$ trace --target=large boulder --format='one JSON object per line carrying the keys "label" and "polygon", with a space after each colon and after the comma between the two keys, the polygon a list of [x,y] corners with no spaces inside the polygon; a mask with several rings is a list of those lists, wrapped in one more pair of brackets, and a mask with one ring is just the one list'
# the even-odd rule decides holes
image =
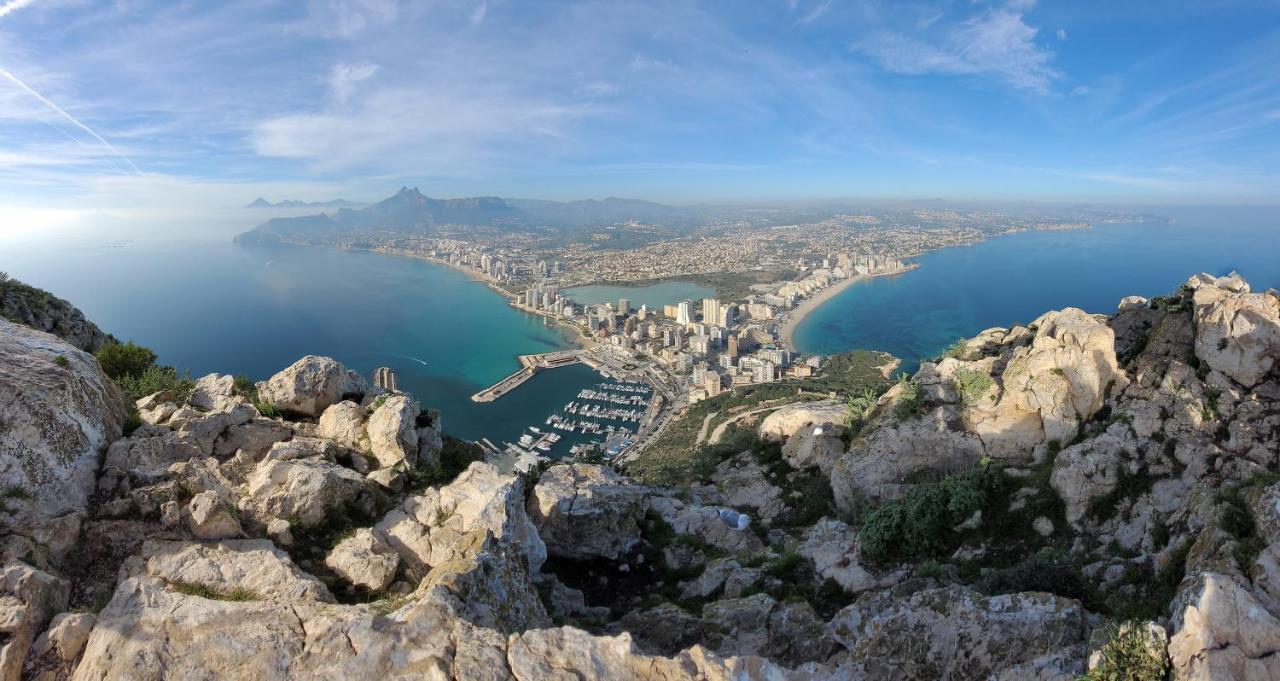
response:
{"label": "large boulder", "polygon": [[325,564],[336,573],[351,583],[374,592],[384,590],[393,580],[401,559],[395,550],[373,531],[367,528],[360,528],[352,535],[339,542],[325,558]]}
{"label": "large boulder", "polygon": [[1187,284],[1195,289],[1193,296],[1196,327],[1194,354],[1205,364],[1247,387],[1255,386],[1280,365],[1280,296],[1273,292],[1252,293],[1247,283],[1234,274],[1227,277],[1215,278],[1202,274],[1191,279]]}
{"label": "large boulder", "polygon": [[1013,668],[1052,670],[1054,674],[1018,676],[1014,678],[1071,678],[1083,671],[1092,621],[1082,606],[1075,601],[1044,593],[1019,593],[988,597],[964,586],[926,589],[901,597],[888,590],[865,594],[834,617],[829,625],[833,637],[848,649],[851,660],[869,681],[877,680],[988,679]]}
{"label": "large boulder", "polygon": [[239,592],[247,599],[332,602],[333,598],[324,583],[298,569],[286,554],[276,548],[269,539],[223,541],[215,543],[194,543],[171,541],[148,541],[138,556],[125,563],[124,572],[126,576],[144,575],[160,579],[172,587],[190,590],[198,588],[204,593],[228,598]]}
{"label": "large boulder", "polygon": [[420,578],[432,568],[448,561],[473,557],[475,545],[464,540],[472,534],[488,534],[512,546],[524,558],[530,571],[536,572],[546,560],[547,549],[525,510],[524,479],[514,475],[503,475],[492,464],[475,462],[446,487],[426,489],[422,494],[408,497],[399,507],[391,510],[374,528],[401,556],[409,575]]}
{"label": "large boulder", "polygon": [[760,423],[759,434],[763,438],[784,440],[803,430],[826,425],[843,426],[848,422],[849,412],[847,405],[834,401],[802,402],[785,406],[771,413]]}
{"label": "large boulder", "polygon": [[54,336],[0,318],[0,490],[13,490],[5,495],[0,520],[0,533],[15,532],[28,534],[48,520],[71,513],[84,512],[94,489],[100,458],[109,443],[119,437],[128,411],[126,401],[92,356]]}
{"label": "large boulder", "polygon": [[1047,313],[1033,322],[1036,331],[1031,343],[1015,350],[1002,374],[1003,392],[997,411],[1010,410],[1038,415],[1045,440],[1067,443],[1075,436],[1079,424],[1091,418],[1102,406],[1108,390],[1115,382],[1125,380],[1115,354],[1115,336],[1104,317],[1089,314],[1074,307]]}
{"label": "large boulder", "polygon": [[366,516],[373,513],[373,499],[370,486],[365,477],[354,471],[318,458],[282,460],[268,458],[258,465],[248,480],[246,491],[250,502],[257,511],[259,521],[264,523],[273,518],[295,521],[304,528],[314,527],[335,516],[349,517],[353,513]]}
{"label": "large boulder", "polygon": [[551,555],[574,559],[604,558],[614,560],[626,553],[639,541],[639,521],[644,517],[649,490],[603,466],[588,464],[565,464],[553,466],[543,473],[529,500],[529,513]]}
{"label": "large boulder", "polygon": [[416,463],[418,451],[418,435],[415,424],[419,411],[418,406],[407,395],[397,394],[385,399],[369,417],[367,431],[371,452],[382,467],[405,463],[411,466]]}
{"label": "large boulder", "polygon": [[317,435],[331,439],[347,447],[362,451],[368,449],[368,437],[365,431],[365,410],[358,404],[349,400],[344,400],[326,408],[320,417],[317,426]]}
{"label": "large boulder", "polygon": [[1207,681],[1221,679],[1245,681],[1260,681],[1280,678],[1280,620],[1266,610],[1256,597],[1229,576],[1210,572],[1197,576],[1184,585],[1174,605],[1171,637],[1168,648],[1174,679],[1181,681]]}
{"label": "large boulder", "polygon": [[798,554],[812,561],[815,571],[820,578],[833,580],[850,593],[855,595],[866,591],[891,585],[902,578],[901,573],[879,576],[861,564],[858,530],[837,519],[823,518],[811,527],[797,550]]}
{"label": "large boulder", "polygon": [[348,370],[332,358],[308,355],[268,379],[257,384],[259,397],[280,410],[314,417],[322,414],[327,408],[348,396],[364,395],[368,386],[359,374]]}
{"label": "large boulder", "polygon": [[37,636],[54,614],[66,609],[69,597],[69,585],[59,578],[25,564],[15,561],[7,564],[0,571],[0,681],[17,681],[20,676],[24,659]]}

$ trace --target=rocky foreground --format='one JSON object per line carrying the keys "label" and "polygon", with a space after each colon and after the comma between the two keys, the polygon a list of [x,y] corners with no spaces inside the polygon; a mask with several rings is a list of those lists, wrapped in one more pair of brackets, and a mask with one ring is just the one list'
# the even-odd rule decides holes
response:
{"label": "rocky foreground", "polygon": [[[1172,296],[1151,301],[1129,298],[1109,318],[1070,309],[1046,314],[1028,326],[987,330],[870,403],[801,403],[776,410],[759,424],[756,441],[680,488],[647,487],[608,467],[575,462],[506,474],[443,436],[440,418],[403,393],[380,390],[329,358],[309,356],[254,386],[225,375],[206,375],[186,394],[151,394],[132,406],[143,424],[124,436],[131,408],[91,355],[50,334],[0,321],[0,679],[156,679],[429,678],[472,679],[1072,679],[1077,678],[1278,679],[1280,667],[1280,296],[1252,292],[1243,280],[1199,275]],[[1104,676],[1119,665],[1148,675]]]}

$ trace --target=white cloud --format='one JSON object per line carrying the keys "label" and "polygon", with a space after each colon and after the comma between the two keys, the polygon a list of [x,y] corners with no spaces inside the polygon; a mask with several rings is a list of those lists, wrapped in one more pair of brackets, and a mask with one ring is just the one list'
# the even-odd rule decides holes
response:
{"label": "white cloud", "polygon": [[886,70],[897,73],[917,75],[935,73],[954,75],[986,75],[995,77],[1015,87],[1047,94],[1051,82],[1061,75],[1051,64],[1053,53],[1034,43],[1038,31],[1024,22],[1022,15],[1010,8],[988,10],[964,21],[946,26],[924,38],[918,38],[890,30],[879,30],[853,44],[852,48],[873,58]]}
{"label": "white cloud", "polygon": [[1066,41],[1068,38],[1068,34],[1066,30],[1062,28],[1059,28],[1056,33],[1056,35],[1059,41]]}
{"label": "white cloud", "polygon": [[354,64],[340,63],[333,66],[330,72],[329,85],[332,96],[338,103],[346,103],[357,84],[373,76],[378,71],[379,65],[366,62]]}
{"label": "white cloud", "polygon": [[344,38],[353,38],[362,34],[368,29],[389,25],[399,17],[399,7],[395,0],[312,0],[309,6],[308,19],[310,28],[321,35]]}
{"label": "white cloud", "polygon": [[10,0],[0,5],[0,18],[1,18],[15,11],[23,8],[31,4],[35,0]]}

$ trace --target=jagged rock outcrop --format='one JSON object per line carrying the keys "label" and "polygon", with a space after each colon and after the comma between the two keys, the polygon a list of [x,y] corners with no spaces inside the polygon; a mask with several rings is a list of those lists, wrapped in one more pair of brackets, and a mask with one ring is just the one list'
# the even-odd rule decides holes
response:
{"label": "jagged rock outcrop", "polygon": [[66,609],[69,596],[69,586],[64,580],[25,564],[14,561],[6,564],[0,571],[0,681],[16,681],[20,676],[25,656],[44,626],[54,614]]}
{"label": "jagged rock outcrop", "polygon": [[400,562],[399,554],[376,533],[366,528],[361,528],[351,536],[340,541],[325,558],[325,564],[336,573],[351,583],[375,592],[385,589],[393,580]]}
{"label": "jagged rock outcrop", "polygon": [[476,462],[447,486],[426,489],[422,494],[410,496],[377,523],[374,530],[397,550],[412,575],[421,576],[440,564],[466,556],[462,544],[463,538],[476,533],[486,533],[517,549],[532,571],[537,571],[546,559],[547,548],[524,508],[524,481],[521,477],[501,475],[493,465]]}
{"label": "jagged rock outcrop", "polygon": [[318,417],[330,406],[349,396],[362,396],[369,390],[363,378],[331,358],[309,355],[257,385],[259,397],[280,410],[314,417]]}
{"label": "jagged rock outcrop", "polygon": [[57,336],[76,348],[92,354],[106,345],[118,341],[86,319],[82,312],[67,301],[56,297],[44,290],[27,285],[0,273],[0,317],[7,321]]}
{"label": "jagged rock outcrop", "polygon": [[1280,312],[1280,296],[1274,292],[1252,293],[1248,284],[1235,273],[1226,277],[1214,278],[1204,275],[1193,276],[1187,285],[1194,290],[1193,299],[1196,328],[1195,355],[1210,367],[1246,387],[1251,387],[1257,384],[1280,363]]}
{"label": "jagged rock outcrop", "polygon": [[27,535],[37,532],[39,527],[60,516],[83,513],[96,486],[96,478],[102,452],[119,436],[128,411],[125,399],[91,355],[54,336],[0,319],[0,490],[5,491],[0,516],[0,534],[14,532]]}
{"label": "jagged rock outcrop", "polygon": [[868,593],[836,615],[831,624],[831,635],[848,649],[852,668],[859,672],[856,678],[893,680],[986,679],[1002,674],[1001,678],[1071,678],[1083,671],[1085,650],[1093,624],[1088,613],[1077,602],[1043,593],[1014,594],[988,597],[964,587],[925,588],[899,597],[891,592]]}
{"label": "jagged rock outcrop", "polygon": [[419,408],[409,397],[400,394],[388,397],[373,411],[368,420],[367,429],[371,452],[381,466],[386,467],[403,463],[411,466],[416,464],[418,451],[418,433],[414,425],[419,413]]}
{"label": "jagged rock outcrop", "polygon": [[630,550],[639,539],[639,520],[644,516],[649,490],[602,466],[587,464],[554,465],[542,474],[529,500],[529,514],[551,555],[574,559],[606,558],[615,559]]}

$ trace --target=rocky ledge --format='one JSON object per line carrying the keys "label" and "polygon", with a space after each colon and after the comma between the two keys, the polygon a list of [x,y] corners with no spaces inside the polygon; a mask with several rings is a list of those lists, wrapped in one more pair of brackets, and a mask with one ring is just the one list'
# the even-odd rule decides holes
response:
{"label": "rocky ledge", "polygon": [[382,391],[330,358],[308,356],[257,385],[213,373],[188,391],[151,394],[133,405],[143,425],[122,436],[127,406],[91,357],[51,335],[0,321],[0,473],[8,486],[0,523],[0,679],[378,678],[609,679],[1073,679],[1077,677],[1155,679],[1280,679],[1280,301],[1274,292],[1254,293],[1240,278],[1198,276],[1173,295],[1155,300],[1125,299],[1111,317],[1069,309],[1044,315],[1027,326],[993,329],[956,346],[875,400],[788,405],[762,422],[757,438],[723,454],[715,466],[675,489],[646,486],[607,466],[568,462],[508,473],[443,434],[441,420],[406,393]]}

